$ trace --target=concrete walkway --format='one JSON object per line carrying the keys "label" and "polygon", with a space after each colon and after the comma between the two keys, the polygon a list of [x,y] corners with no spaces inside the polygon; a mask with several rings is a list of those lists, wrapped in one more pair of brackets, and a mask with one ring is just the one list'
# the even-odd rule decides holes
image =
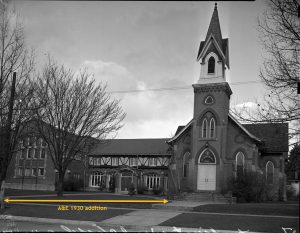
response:
{"label": "concrete walkway", "polygon": [[122,225],[120,226],[126,225],[147,226],[155,226],[172,218],[182,213],[180,212],[171,211],[153,210],[138,210],[126,214],[124,215],[117,216],[100,222],[102,223],[111,225]]}

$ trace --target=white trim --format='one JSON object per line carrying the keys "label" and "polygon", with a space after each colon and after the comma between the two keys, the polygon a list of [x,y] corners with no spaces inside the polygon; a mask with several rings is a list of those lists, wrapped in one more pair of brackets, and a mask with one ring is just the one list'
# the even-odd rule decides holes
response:
{"label": "white trim", "polygon": [[[220,55],[224,61],[225,65],[227,66],[225,61],[226,59],[226,58],[223,52],[217,42],[214,36],[212,35],[214,34],[211,34],[206,41],[206,42],[201,52],[197,58],[197,61],[199,61],[206,52],[208,49],[211,43],[212,43],[214,43],[217,49],[220,54]],[[212,38],[212,42],[211,42],[211,38]]]}

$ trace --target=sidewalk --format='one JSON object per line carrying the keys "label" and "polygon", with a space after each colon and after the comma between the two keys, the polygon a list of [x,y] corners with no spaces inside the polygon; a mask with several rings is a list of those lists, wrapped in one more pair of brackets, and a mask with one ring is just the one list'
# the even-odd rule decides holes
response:
{"label": "sidewalk", "polygon": [[[87,231],[110,232],[188,232],[211,233],[261,233],[259,232],[242,231],[236,230],[237,231],[228,230],[224,230],[197,228],[178,227],[172,226],[173,227],[167,226],[151,226],[135,225],[125,224],[121,225],[115,224],[110,224],[102,222],[84,221],[65,220],[59,219],[35,218],[31,217],[13,216],[7,216],[5,217],[15,225],[15,222],[29,222],[37,228],[37,224],[35,223],[54,224],[58,227],[57,231],[74,231],[72,232],[81,231]],[[0,231],[2,230],[0,227]]]}

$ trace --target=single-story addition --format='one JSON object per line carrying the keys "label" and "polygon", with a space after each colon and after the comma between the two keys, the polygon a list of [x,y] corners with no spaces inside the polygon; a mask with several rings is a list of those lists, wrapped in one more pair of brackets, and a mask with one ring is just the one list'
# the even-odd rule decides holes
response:
{"label": "single-story addition", "polygon": [[161,189],[161,191],[166,192],[168,187],[168,170],[169,160],[172,154],[171,147],[166,142],[168,138],[163,138],[161,139],[121,139],[103,140],[94,148],[88,156],[88,160],[89,190],[98,190],[99,186],[107,190],[110,190],[110,184],[114,186],[113,189],[117,192],[127,192],[131,184],[136,188],[140,187],[148,191],[155,189]]}

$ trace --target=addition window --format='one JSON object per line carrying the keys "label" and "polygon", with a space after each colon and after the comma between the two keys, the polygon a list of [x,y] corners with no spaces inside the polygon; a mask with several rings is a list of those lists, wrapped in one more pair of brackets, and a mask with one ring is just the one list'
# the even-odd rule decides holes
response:
{"label": "addition window", "polygon": [[111,158],[112,164],[112,166],[118,166],[118,158],[114,157]]}
{"label": "addition window", "polygon": [[160,177],[156,175],[149,175],[145,177],[146,182],[145,182],[148,189],[151,190],[155,188],[159,188],[160,186]]}
{"label": "addition window", "polygon": [[214,57],[210,57],[208,61],[208,74],[212,74],[215,73],[215,58]]}
{"label": "addition window", "polygon": [[92,187],[99,187],[104,181],[104,175],[99,172],[94,172],[94,174],[93,172],[91,176],[90,185]]}
{"label": "addition window", "polygon": [[26,168],[25,171],[25,176],[30,176],[31,174],[31,170],[28,168]]}
{"label": "addition window", "polygon": [[269,161],[266,164],[266,180],[267,184],[273,184],[274,176],[274,166],[273,162]]}

